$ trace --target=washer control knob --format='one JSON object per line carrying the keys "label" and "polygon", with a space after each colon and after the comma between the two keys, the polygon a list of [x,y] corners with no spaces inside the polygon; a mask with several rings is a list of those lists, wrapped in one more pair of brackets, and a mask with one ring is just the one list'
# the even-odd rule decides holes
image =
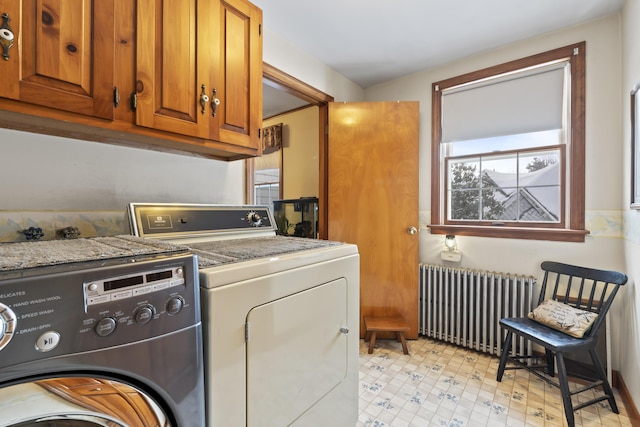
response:
{"label": "washer control knob", "polygon": [[14,333],[17,322],[16,314],[7,306],[1,303],[0,304],[0,350],[2,350],[9,342],[12,338]]}
{"label": "washer control knob", "polygon": [[185,303],[183,298],[179,296],[176,296],[169,299],[166,305],[166,310],[169,315],[175,315],[179,313],[183,308]]}
{"label": "washer control knob", "polygon": [[134,317],[136,323],[141,324],[145,324],[151,321],[155,312],[154,306],[149,305],[144,305],[139,307],[135,310]]}
{"label": "washer control knob", "polygon": [[255,226],[260,226],[262,222],[262,218],[261,217],[257,212],[253,211],[252,211],[247,214],[247,219],[250,225]]}
{"label": "washer control knob", "polygon": [[100,336],[105,337],[111,334],[116,328],[116,323],[115,318],[107,317],[100,320],[97,324],[95,328],[95,332]]}

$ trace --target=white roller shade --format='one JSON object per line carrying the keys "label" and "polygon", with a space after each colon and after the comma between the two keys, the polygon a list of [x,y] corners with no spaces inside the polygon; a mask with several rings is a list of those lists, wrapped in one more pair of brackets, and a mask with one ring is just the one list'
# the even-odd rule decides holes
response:
{"label": "white roller shade", "polygon": [[562,129],[565,97],[565,77],[569,65],[565,62],[552,66],[521,73],[513,74],[442,90],[442,142],[452,142],[556,129]]}

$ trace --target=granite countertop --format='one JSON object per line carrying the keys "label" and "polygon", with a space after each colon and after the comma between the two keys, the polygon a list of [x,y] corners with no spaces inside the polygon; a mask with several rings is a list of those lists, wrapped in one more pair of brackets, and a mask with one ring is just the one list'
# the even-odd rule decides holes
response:
{"label": "granite countertop", "polygon": [[126,235],[109,237],[99,237],[6,243],[0,243],[0,272],[81,262],[121,258],[132,256],[138,256],[185,252],[189,250],[185,246]]}
{"label": "granite countertop", "polygon": [[40,267],[128,257],[177,253],[190,251],[197,254],[200,268],[222,265],[296,252],[324,248],[344,244],[340,242],[293,237],[277,236],[221,240],[183,244],[173,243],[127,235],[109,237],[99,237],[6,243],[0,243],[0,273]]}
{"label": "granite countertop", "polygon": [[274,236],[270,237],[260,237],[192,243],[185,245],[198,255],[199,268],[203,268],[267,257],[307,250],[324,248],[344,244],[340,242],[302,238],[298,237]]}

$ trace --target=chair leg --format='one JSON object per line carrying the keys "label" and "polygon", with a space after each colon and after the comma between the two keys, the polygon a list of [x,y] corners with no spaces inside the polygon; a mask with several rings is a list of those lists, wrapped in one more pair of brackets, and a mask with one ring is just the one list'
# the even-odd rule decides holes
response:
{"label": "chair leg", "polygon": [[594,348],[588,348],[589,352],[597,374],[603,382],[602,385],[604,392],[608,397],[608,401],[610,405],[611,409],[614,413],[618,414],[619,412],[614,396],[605,371]]}
{"label": "chair leg", "polygon": [[566,370],[563,354],[559,352],[556,355],[557,368],[559,384],[561,392],[563,403],[564,410],[566,419],[569,427],[574,427],[575,425],[574,413],[573,408]]}
{"label": "chair leg", "polygon": [[555,375],[555,369],[554,365],[555,361],[554,358],[554,354],[551,350],[547,349],[545,349],[545,357],[547,368],[547,373],[549,376],[554,377]]}
{"label": "chair leg", "polygon": [[507,362],[512,340],[513,333],[511,331],[507,331],[503,344],[502,349],[502,354],[501,352],[499,367],[497,373],[497,382],[501,382]]}

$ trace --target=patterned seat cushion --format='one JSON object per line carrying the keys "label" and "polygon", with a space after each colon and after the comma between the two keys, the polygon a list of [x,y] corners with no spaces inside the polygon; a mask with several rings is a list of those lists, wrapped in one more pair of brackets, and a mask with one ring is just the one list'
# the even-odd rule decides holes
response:
{"label": "patterned seat cushion", "polygon": [[528,314],[529,318],[540,323],[577,338],[582,338],[592,325],[597,318],[598,314],[588,311],[577,309],[569,305],[553,300],[546,300]]}

